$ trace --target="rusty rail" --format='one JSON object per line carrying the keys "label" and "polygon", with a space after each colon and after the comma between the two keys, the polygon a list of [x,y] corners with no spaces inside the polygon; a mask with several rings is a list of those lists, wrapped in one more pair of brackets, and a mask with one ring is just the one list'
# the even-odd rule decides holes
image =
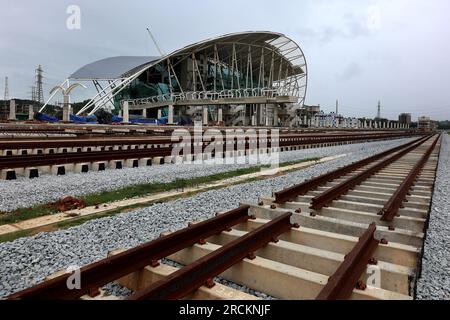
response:
{"label": "rusty rail", "polygon": [[160,259],[168,256],[178,251],[194,244],[235,225],[246,221],[251,218],[248,214],[249,206],[245,205],[207,220],[203,221],[180,230],[169,234],[126,251],[101,260],[80,269],[81,289],[68,289],[66,283],[71,274],[65,274],[41,283],[37,285],[14,294],[7,298],[11,300],[24,299],[54,299],[58,300],[67,299],[76,299],[108,283],[142,268],[148,265],[155,264]]}
{"label": "rusty rail", "polygon": [[[151,137],[125,137],[86,139],[76,138],[72,139],[65,137],[60,139],[54,138],[39,139],[27,138],[24,142],[18,139],[10,140],[0,140],[0,150],[11,149],[57,148],[82,147],[94,147],[109,146],[118,144],[127,145],[152,144],[171,144],[183,142],[179,137]],[[319,143],[323,141],[327,142],[338,141],[345,139],[349,141],[354,140],[369,139],[397,138],[418,135],[414,133],[401,132],[397,133],[383,133],[355,134],[284,134],[279,134],[280,146],[310,143]],[[243,133],[241,139],[250,140],[249,136]],[[202,142],[201,136],[197,141]],[[198,138],[193,137],[193,141]],[[270,140],[270,133],[268,138]]]}
{"label": "rusty rail", "polygon": [[229,268],[268,243],[281,234],[290,230],[293,226],[290,221],[291,213],[285,213],[256,229],[216,250],[196,261],[182,268],[163,279],[136,293],[129,300],[138,300],[151,299],[155,300],[170,299],[177,299],[182,298]]}
{"label": "rusty rail", "polygon": [[418,176],[428,160],[436,145],[440,137],[438,136],[422,157],[405,178],[400,185],[381,210],[378,214],[381,215],[381,221],[392,221],[397,214],[402,205],[406,198],[410,189],[413,185]]}
{"label": "rusty rail", "polygon": [[348,173],[358,169],[384,157],[392,153],[414,144],[423,139],[424,138],[420,138],[413,141],[400,146],[396,147],[375,155],[343,167],[323,175],[317,177],[275,193],[275,201],[273,202],[280,204],[293,200],[298,196],[305,194],[311,190],[316,188],[321,185],[325,184],[330,181],[340,177]]}
{"label": "rusty rail", "polygon": [[[58,153],[34,155],[18,155],[0,156],[0,169],[18,168],[75,163],[87,162],[104,161],[123,159],[160,157],[171,156],[177,142],[172,142],[169,147],[159,147],[139,149],[104,151],[76,152]],[[279,147],[286,146],[292,146],[314,144],[342,142],[360,140],[369,140],[384,139],[392,136],[373,137],[374,136],[368,136],[326,138],[296,139],[288,142],[286,137],[280,137]],[[241,150],[261,147],[266,148],[272,147],[271,136],[263,141],[259,141],[255,139],[254,143],[247,141],[250,139],[244,137],[243,142],[235,138],[233,150]],[[201,151],[202,152],[209,146],[205,141],[199,151],[195,146],[191,146],[186,149],[187,153],[185,154],[185,149],[180,147],[181,152],[176,155],[193,155]],[[137,145],[141,144],[138,140],[132,145]],[[159,143],[160,141],[155,141],[150,143]],[[115,143],[121,143],[120,141]]]}
{"label": "rusty rail", "polygon": [[316,298],[318,300],[342,300],[350,298],[351,295],[357,283],[364,271],[368,263],[372,263],[377,262],[372,257],[379,243],[379,241],[375,239],[374,234],[376,230],[376,226],[373,222],[360,238],[358,242],[352,250],[346,255],[344,260],[333,275],[329,277],[328,282]]}
{"label": "rusty rail", "polygon": [[432,137],[428,136],[414,144],[381,161],[370,167],[358,174],[328,189],[319,195],[313,198],[312,199],[310,208],[315,210],[319,210],[326,206],[334,200],[338,198],[349,190],[353,188],[381,170],[399,159],[422,144],[426,141]]}

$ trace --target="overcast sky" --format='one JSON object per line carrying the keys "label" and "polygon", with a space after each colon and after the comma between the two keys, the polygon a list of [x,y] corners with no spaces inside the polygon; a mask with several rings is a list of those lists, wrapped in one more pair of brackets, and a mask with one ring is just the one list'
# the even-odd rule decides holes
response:
{"label": "overcast sky", "polygon": [[[382,104],[382,116],[395,119],[400,112],[411,112],[414,118],[420,115],[428,115],[435,119],[450,119],[450,21],[448,17],[450,10],[450,0],[361,0],[253,0],[177,0],[90,1],[40,0],[0,0],[0,86],[3,99],[4,77],[8,75],[10,96],[20,98],[30,98],[36,65],[42,64],[45,74],[45,98],[50,89],[83,65],[106,57],[121,55],[158,55],[146,31],[149,25],[164,52],[169,52],[197,41],[227,33],[252,30],[266,30],[284,33],[298,43],[305,53],[308,64],[308,81],[307,104],[320,104],[325,111],[334,111],[335,100],[340,99],[340,113],[345,115],[375,117],[378,99]],[[70,30],[66,27],[67,7],[72,4],[81,7],[81,30]],[[87,98],[89,91],[77,89],[71,101]]]}

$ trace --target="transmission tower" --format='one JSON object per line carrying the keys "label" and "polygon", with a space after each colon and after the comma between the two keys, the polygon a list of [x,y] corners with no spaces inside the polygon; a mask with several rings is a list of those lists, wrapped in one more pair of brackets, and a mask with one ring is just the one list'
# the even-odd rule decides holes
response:
{"label": "transmission tower", "polygon": [[35,81],[35,92],[34,97],[35,95],[35,101],[36,101],[43,104],[44,103],[43,84],[43,71],[41,66],[40,64],[36,70]]}
{"label": "transmission tower", "polygon": [[8,80],[8,76],[6,76],[5,79],[5,85],[4,98],[5,102],[7,100],[9,100],[9,91]]}

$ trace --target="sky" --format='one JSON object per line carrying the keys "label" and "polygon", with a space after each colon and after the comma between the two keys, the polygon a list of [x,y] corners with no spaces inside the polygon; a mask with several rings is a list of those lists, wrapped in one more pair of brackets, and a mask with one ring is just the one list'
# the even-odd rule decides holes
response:
{"label": "sky", "polygon": [[[381,100],[381,115],[395,120],[400,112],[411,112],[413,120],[424,114],[436,120],[450,119],[450,21],[448,17],[450,1],[446,0],[223,0],[135,0],[131,1],[105,0],[92,1],[84,0],[0,0],[0,9],[3,14],[0,22],[0,98],[3,99],[4,77],[9,76],[9,97],[30,98],[36,68],[40,63],[44,70],[44,97],[49,97],[49,90],[83,65],[103,58],[120,55],[159,55],[146,30],[149,26],[165,54],[197,41],[223,34],[242,31],[273,31],[283,33],[298,43],[304,52],[308,63],[308,87],[305,104],[318,105],[326,112],[335,110],[335,100],[339,100],[339,112],[345,116],[376,117],[377,101]],[[71,4],[80,7],[80,29],[67,28],[68,8]],[[80,101],[92,95],[92,89],[76,88],[71,97],[71,101]]]}

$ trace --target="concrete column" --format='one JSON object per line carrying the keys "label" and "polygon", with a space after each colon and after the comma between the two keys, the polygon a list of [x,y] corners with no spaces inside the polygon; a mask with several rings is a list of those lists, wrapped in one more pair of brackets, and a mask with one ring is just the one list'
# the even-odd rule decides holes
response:
{"label": "concrete column", "polygon": [[278,105],[274,105],[273,114],[273,126],[278,126]]}
{"label": "concrete column", "polygon": [[253,114],[251,119],[252,125],[253,126],[257,126],[257,123],[256,114]]}
{"label": "concrete column", "polygon": [[147,110],[145,107],[142,111],[142,116],[143,118],[147,118]]}
{"label": "concrete column", "polygon": [[257,105],[258,112],[257,123],[259,125],[265,126],[266,124],[265,118],[264,115],[264,106],[262,105]]}
{"label": "concrete column", "polygon": [[174,109],[173,105],[169,105],[168,108],[168,124],[173,124],[174,120],[173,122],[174,116]]}
{"label": "concrete column", "polygon": [[70,120],[70,108],[68,104],[65,104],[63,107],[63,116],[62,120],[65,122],[71,121]]}
{"label": "concrete column", "polygon": [[10,101],[9,115],[9,119],[12,120],[16,120],[16,106],[15,101],[16,100],[12,99]]}
{"label": "concrete column", "polygon": [[223,120],[223,110],[221,106],[219,106],[218,109],[218,122],[222,122]]}
{"label": "concrete column", "polygon": [[65,94],[63,97],[63,121],[67,121],[66,122],[70,121],[70,116],[71,110],[69,100],[69,96]]}
{"label": "concrete column", "polygon": [[157,117],[159,120],[162,116],[162,111],[163,110],[159,109],[157,111]]}
{"label": "concrete column", "polygon": [[29,105],[28,108],[28,120],[33,120],[34,116],[34,114],[33,105]]}
{"label": "concrete column", "polygon": [[206,106],[204,106],[202,111],[203,117],[203,125],[208,125],[208,107]]}
{"label": "concrete column", "polygon": [[123,122],[125,123],[129,123],[129,105],[128,101],[124,101],[122,109],[123,113]]}

